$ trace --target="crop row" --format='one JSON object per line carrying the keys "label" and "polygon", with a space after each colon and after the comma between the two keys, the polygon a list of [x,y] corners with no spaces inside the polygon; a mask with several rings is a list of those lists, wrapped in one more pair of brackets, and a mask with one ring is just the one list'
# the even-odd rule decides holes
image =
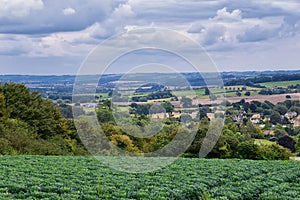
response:
{"label": "crop row", "polygon": [[[201,199],[201,197],[211,199],[300,199],[300,162],[294,161],[265,161],[237,160],[178,159],[171,165],[162,169],[152,172],[144,173],[129,173],[117,171],[108,167],[92,157],[18,156],[0,156],[0,199]],[[142,164],[148,165],[147,158],[130,158],[133,159],[140,159]]]}

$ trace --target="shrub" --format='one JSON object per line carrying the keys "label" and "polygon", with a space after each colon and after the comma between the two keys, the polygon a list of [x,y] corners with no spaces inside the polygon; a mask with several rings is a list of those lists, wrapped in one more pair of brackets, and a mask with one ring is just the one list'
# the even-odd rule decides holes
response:
{"label": "shrub", "polygon": [[239,144],[237,148],[238,154],[240,158],[249,159],[258,159],[259,146],[254,143],[254,140],[250,140],[250,141],[243,142]]}
{"label": "shrub", "polygon": [[291,153],[288,149],[281,146],[277,144],[273,144],[271,145],[267,145],[261,146],[259,151],[258,158],[258,159],[265,160],[289,160]]}

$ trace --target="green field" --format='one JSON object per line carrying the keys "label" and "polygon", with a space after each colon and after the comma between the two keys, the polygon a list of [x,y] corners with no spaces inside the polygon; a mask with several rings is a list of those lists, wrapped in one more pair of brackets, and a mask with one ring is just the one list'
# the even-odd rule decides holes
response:
{"label": "green field", "polygon": [[223,87],[227,90],[236,90],[236,91],[240,90],[244,87],[245,87],[247,91],[256,91],[261,89],[259,88],[251,87],[247,86],[237,85],[235,86],[225,86]]}
{"label": "green field", "polygon": [[[179,159],[169,166],[160,170],[143,174],[132,174],[113,170],[91,157],[33,156],[0,156],[0,199],[163,199],[202,199],[231,199],[300,199],[300,162],[294,161],[272,161],[228,160],[214,159],[210,160],[204,159]],[[143,163],[145,158],[130,158],[137,159]]]}
{"label": "green field", "polygon": [[268,88],[277,87],[285,87],[285,88],[291,85],[295,85],[300,84],[300,80],[295,80],[297,81],[287,81],[275,82],[271,82],[261,83],[259,84]]}
{"label": "green field", "polygon": [[255,139],[255,144],[260,145],[271,145],[276,143],[277,142],[272,142],[268,140],[264,139]]}

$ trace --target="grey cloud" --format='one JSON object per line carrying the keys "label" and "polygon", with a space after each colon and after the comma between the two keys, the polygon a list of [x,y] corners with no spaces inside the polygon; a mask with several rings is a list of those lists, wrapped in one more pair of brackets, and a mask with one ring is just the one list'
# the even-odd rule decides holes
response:
{"label": "grey cloud", "polygon": [[239,42],[256,42],[264,40],[267,40],[272,38],[278,35],[278,28],[274,29],[268,29],[264,27],[257,25],[253,27],[246,30],[244,34],[238,35],[237,38]]}
{"label": "grey cloud", "polygon": [[201,31],[201,30],[205,29],[205,27],[201,22],[197,22],[191,25],[191,27],[186,31],[189,33],[200,33]]}
{"label": "grey cloud", "polygon": [[[102,1],[94,0],[79,0],[72,1],[62,0],[44,0],[44,8],[41,10],[36,10],[33,12],[29,12],[27,16],[20,18],[10,19],[9,22],[5,16],[0,17],[0,22],[3,26],[0,26],[0,33],[4,33],[9,34],[9,33],[18,34],[40,34],[47,33],[60,32],[77,31],[82,30],[90,26],[96,22],[100,22],[104,20],[112,11],[119,3],[118,1],[100,0]],[[69,7],[77,11],[72,15],[64,15],[62,11]]]}
{"label": "grey cloud", "polygon": [[216,43],[221,40],[226,30],[226,27],[221,25],[214,25],[204,30],[204,33],[202,43],[204,45],[211,45],[215,43]]}

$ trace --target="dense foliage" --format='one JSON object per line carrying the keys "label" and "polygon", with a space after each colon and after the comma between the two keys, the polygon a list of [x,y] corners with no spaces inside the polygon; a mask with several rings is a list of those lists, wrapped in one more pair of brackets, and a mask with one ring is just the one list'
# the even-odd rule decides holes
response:
{"label": "dense foliage", "polygon": [[[44,99],[38,92],[30,92],[23,84],[5,83],[0,86],[0,154],[28,154],[51,155],[83,155],[87,154],[76,131],[73,119],[66,118],[72,118],[71,106],[58,101],[55,106],[50,100]],[[207,157],[212,158],[237,158],[270,160],[277,159],[289,159],[291,152],[299,152],[299,129],[283,128],[282,124],[288,123],[287,119],[281,117],[290,110],[299,113],[299,101],[287,101],[274,105],[269,102],[260,102],[254,101],[250,103],[244,101],[228,104],[227,117],[222,133],[214,147]],[[192,129],[196,128],[197,132],[193,142],[182,156],[187,157],[197,157],[210,123],[206,113],[211,112],[210,107],[199,105],[198,119],[193,119],[185,113],[179,118],[171,117],[174,108],[169,101],[162,104],[163,109],[171,116],[164,121],[161,128],[152,123],[149,115],[149,104],[144,105],[133,103],[130,109],[131,115],[118,119],[118,123],[126,124],[126,131],[116,124],[112,111],[111,101],[103,101],[96,109],[96,113],[101,126],[95,129],[86,128],[85,132],[91,136],[89,143],[95,146],[103,145],[105,151],[109,150],[111,145],[115,145],[127,151],[138,153],[146,153],[161,149],[173,140],[180,126],[189,135]],[[248,117],[256,112],[260,112],[266,116],[270,116],[269,125],[263,130],[252,124]],[[255,139],[269,139],[270,135],[263,134],[264,130],[270,129],[271,125],[276,127],[272,129],[279,140],[271,145],[256,144]],[[101,128],[111,143],[105,144],[92,137]],[[146,132],[156,133],[153,137],[144,138],[134,137]],[[241,111],[244,112],[245,117],[239,122],[232,118]],[[85,127],[86,119],[75,119],[79,125]],[[185,97],[184,107],[190,107],[191,99]],[[78,106],[73,111],[84,114],[84,110]],[[160,112],[160,107],[156,112],[155,105],[151,107],[153,113]],[[130,131],[130,135],[125,132]]]}
{"label": "dense foliage", "polygon": [[[300,162],[294,161],[266,161],[232,160],[178,159],[172,165],[160,170],[143,174],[130,174],[113,170],[91,157],[54,157],[50,156],[46,157],[40,156],[2,156],[0,159],[0,199],[96,199],[183,199],[252,199],[263,199],[267,200],[280,199],[299,199],[300,189]],[[146,164],[150,163],[145,160],[140,160]],[[146,159],[144,158],[127,158],[130,159]]]}
{"label": "dense foliage", "polygon": [[[96,111],[99,120],[102,124],[102,129],[106,136],[112,143],[125,150],[137,153],[145,153],[154,151],[162,148],[167,144],[172,141],[176,134],[179,127],[184,127],[188,135],[191,131],[192,127],[197,126],[197,132],[192,143],[182,156],[185,157],[198,157],[199,152],[210,125],[210,121],[205,114],[211,111],[208,106],[200,106],[198,117],[202,120],[198,121],[186,120],[190,123],[184,125],[178,121],[184,122],[186,115],[182,115],[181,118],[168,118],[165,122],[163,126],[153,137],[143,138],[134,137],[134,135],[140,135],[142,131],[150,131],[155,129],[155,126],[148,126],[151,120],[147,115],[150,104],[141,105],[135,104],[131,104],[131,113],[134,115],[119,119],[118,123],[126,123],[127,130],[131,130],[129,135],[115,123],[109,103],[106,102],[99,105]],[[209,158],[239,158],[261,160],[287,160],[292,155],[290,151],[294,152],[296,147],[296,143],[293,138],[289,137],[287,144],[279,143],[273,143],[270,145],[259,144],[255,143],[255,139],[268,139],[272,136],[263,133],[263,131],[256,126],[246,117],[239,123],[235,122],[230,115],[240,109],[246,110],[245,115],[250,112],[265,108],[270,114],[273,110],[285,113],[288,109],[281,104],[275,105],[268,102],[263,103],[257,102],[248,103],[244,101],[234,103],[233,109],[228,109],[228,116],[225,122],[222,133],[213,149],[207,156]],[[275,130],[280,141],[289,134],[279,125]],[[296,104],[291,102],[290,108]],[[289,130],[293,133],[294,129]],[[130,124],[128,120],[131,120]],[[140,129],[136,127],[138,125]],[[281,120],[280,114],[279,119]]]}
{"label": "dense foliage", "polygon": [[50,100],[45,100],[38,92],[30,92],[23,84],[8,83],[0,84],[0,154],[33,154],[56,155],[61,155],[82,154],[84,150],[81,145],[71,121],[68,120],[63,117],[58,109]]}

